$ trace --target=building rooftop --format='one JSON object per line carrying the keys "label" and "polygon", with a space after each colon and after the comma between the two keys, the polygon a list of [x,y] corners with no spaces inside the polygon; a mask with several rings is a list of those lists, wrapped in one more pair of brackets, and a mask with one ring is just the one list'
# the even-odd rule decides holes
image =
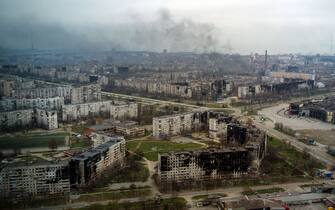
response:
{"label": "building rooftop", "polygon": [[79,154],[73,157],[72,159],[77,160],[85,160],[85,159],[93,157],[104,152],[113,145],[118,143],[122,141],[125,141],[123,137],[117,136],[113,137],[107,137],[110,138],[110,141],[107,142],[96,147]]}

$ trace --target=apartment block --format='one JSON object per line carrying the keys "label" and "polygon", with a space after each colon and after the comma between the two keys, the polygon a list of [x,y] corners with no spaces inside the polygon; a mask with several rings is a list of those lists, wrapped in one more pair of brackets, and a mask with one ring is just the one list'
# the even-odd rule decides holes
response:
{"label": "apartment block", "polygon": [[15,85],[15,81],[11,80],[2,80],[1,78],[0,83],[0,97],[9,97],[11,94],[12,90],[13,90]]}
{"label": "apartment block", "polygon": [[45,129],[50,130],[56,129],[58,128],[58,124],[57,111],[51,111],[39,109],[36,109],[35,112],[35,117],[37,122],[37,126]]}
{"label": "apartment block", "polygon": [[225,119],[227,118],[210,118],[209,121],[209,138],[216,139],[217,139],[226,135],[227,131],[227,128],[229,121]]}
{"label": "apartment block", "polygon": [[30,127],[32,125],[34,112],[33,111],[32,109],[27,109],[29,110],[12,111],[8,112],[0,112],[0,124],[1,122],[0,130],[2,130],[16,128]]}
{"label": "apartment block", "polygon": [[126,147],[124,138],[111,138],[111,140],[85,152],[79,154],[73,157],[70,162],[70,173],[71,171],[70,180],[71,186],[76,187],[80,187],[85,186],[90,183],[97,179],[107,168],[122,166],[125,158],[125,153]]}
{"label": "apartment block", "polygon": [[67,162],[51,162],[42,160],[37,162],[28,161],[15,161],[12,163],[6,163],[2,162],[0,169],[0,197],[4,198],[13,199],[29,199],[50,197],[57,196],[69,196],[70,192],[70,174],[69,167]]}
{"label": "apartment block", "polygon": [[110,117],[113,119],[126,119],[137,118],[138,116],[138,107],[137,103],[129,102],[131,103],[125,103],[120,102],[122,103],[114,104],[112,105],[110,109]]}
{"label": "apartment block", "polygon": [[56,111],[51,111],[39,109],[26,109],[28,110],[23,110],[4,112],[0,112],[0,130],[14,129],[30,127],[34,127],[35,126],[49,130],[58,128],[58,124],[57,113]]}
{"label": "apartment block", "polygon": [[231,177],[238,177],[247,174],[251,161],[248,156],[248,151],[243,148],[231,149],[227,148],[225,149],[206,149],[197,151],[183,152],[173,152],[165,154],[160,154],[158,160],[158,175],[160,182],[165,183],[190,181],[212,180]]}
{"label": "apartment block", "polygon": [[219,148],[211,148],[185,152],[173,152],[159,155],[159,160],[157,172],[158,174],[158,178],[162,184],[175,182],[196,181],[206,181],[227,178],[240,177],[244,175],[255,175],[259,174],[259,170],[261,163],[265,156],[267,144],[267,135],[262,131],[254,127],[231,122],[228,124],[228,119],[226,119],[225,124],[227,125],[226,130],[227,139],[229,139],[226,144]]}
{"label": "apartment block", "polygon": [[262,89],[261,85],[255,85],[253,86],[239,86],[238,89],[238,97],[241,98],[245,98],[247,97],[259,95],[262,91]]}
{"label": "apartment block", "polygon": [[11,97],[18,99],[29,98],[27,99],[40,98],[46,98],[63,97],[65,101],[71,101],[71,93],[72,87],[70,86],[64,86],[60,87],[46,87],[42,88],[22,89],[17,89],[12,91]]}
{"label": "apartment block", "polygon": [[83,85],[78,87],[74,87],[72,88],[71,97],[71,103],[74,104],[78,104],[90,102],[101,101],[101,86],[97,84],[92,84],[90,85]]}
{"label": "apartment block", "polygon": [[9,111],[27,109],[32,109],[37,108],[41,109],[54,110],[61,110],[61,109],[64,104],[64,98],[62,97],[54,97],[52,98],[45,98],[25,99],[27,98],[19,99],[8,99],[0,100],[0,111]]}
{"label": "apartment block", "polygon": [[194,118],[194,114],[192,111],[191,113],[187,113],[171,115],[153,118],[153,136],[156,137],[164,137],[168,136],[179,135],[187,132],[191,132],[193,128]]}

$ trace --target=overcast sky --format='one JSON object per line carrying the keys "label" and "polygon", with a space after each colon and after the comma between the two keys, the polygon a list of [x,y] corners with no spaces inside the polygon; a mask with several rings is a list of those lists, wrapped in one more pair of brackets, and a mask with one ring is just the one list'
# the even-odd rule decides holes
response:
{"label": "overcast sky", "polygon": [[33,42],[34,48],[45,49],[104,49],[161,51],[165,49],[172,51],[194,51],[198,52],[209,51],[246,53],[255,52],[263,53],[266,48],[271,53],[330,53],[332,33],[335,37],[335,0],[176,0],[38,0],[0,0],[0,46],[6,48],[30,48]]}

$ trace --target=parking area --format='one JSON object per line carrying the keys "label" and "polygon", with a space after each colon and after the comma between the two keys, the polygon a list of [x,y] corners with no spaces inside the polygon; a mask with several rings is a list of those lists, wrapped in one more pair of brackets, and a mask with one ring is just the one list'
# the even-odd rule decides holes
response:
{"label": "parking area", "polygon": [[294,116],[290,115],[287,114],[288,104],[281,104],[279,105],[263,109],[258,112],[258,114],[270,119],[274,123],[282,123],[282,124],[295,130],[304,130],[308,129],[325,130],[330,130],[335,129],[335,125],[323,122],[315,119],[303,117]]}

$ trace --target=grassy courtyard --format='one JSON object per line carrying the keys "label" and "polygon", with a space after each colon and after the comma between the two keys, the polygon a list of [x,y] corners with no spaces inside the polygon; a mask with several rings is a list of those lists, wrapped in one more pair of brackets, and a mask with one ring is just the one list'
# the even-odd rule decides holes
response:
{"label": "grassy courtyard", "polygon": [[40,147],[48,147],[48,144],[49,140],[54,140],[56,141],[58,146],[65,146],[66,144],[66,137],[70,136],[69,135],[68,133],[51,133],[53,134],[47,133],[28,133],[30,134],[9,135],[11,134],[0,136],[0,147],[2,150],[11,149],[33,148]]}
{"label": "grassy courtyard", "polygon": [[204,147],[203,145],[195,143],[177,143],[169,141],[165,141],[161,140],[159,141],[132,141],[127,143],[127,145],[128,149],[132,151],[142,155],[149,160],[153,161],[157,161],[158,159],[158,154],[160,153],[164,153],[172,151],[181,151],[198,149]]}

